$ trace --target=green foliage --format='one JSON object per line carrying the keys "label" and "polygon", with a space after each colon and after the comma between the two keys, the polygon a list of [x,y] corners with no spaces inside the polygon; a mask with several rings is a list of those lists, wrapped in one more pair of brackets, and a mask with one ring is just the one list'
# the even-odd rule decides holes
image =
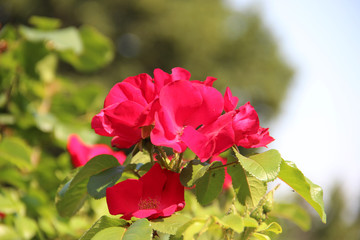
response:
{"label": "green foliage", "polygon": [[[89,142],[95,142],[98,138],[88,127],[92,116],[97,110],[103,100],[101,88],[95,84],[80,87],[58,73],[62,53],[66,51],[73,51],[76,56],[87,48],[81,37],[81,31],[73,27],[58,29],[61,22],[57,19],[34,17],[29,20],[36,28],[23,26],[15,27],[7,25],[0,30],[0,38],[6,47],[0,51],[0,184],[0,212],[6,214],[5,220],[0,220],[0,239],[77,239],[93,222],[97,216],[88,206],[77,216],[71,219],[64,219],[57,213],[54,203],[57,189],[61,182],[70,172],[71,166],[68,154],[63,154],[68,135],[72,133],[77,133]],[[65,185],[58,208],[64,209],[63,215],[73,215],[87,198],[87,180],[81,179]],[[110,48],[105,42],[86,39],[95,49]],[[97,55],[98,61],[107,64],[110,58],[102,59],[102,55]]]}
{"label": "green foliage", "polygon": [[88,240],[93,239],[93,238],[96,234],[104,229],[114,227],[124,227],[128,224],[127,223],[126,221],[121,219],[113,218],[107,216],[103,216],[98,220],[96,221],[92,227],[81,236],[80,240]]}
{"label": "green foliage", "polygon": [[97,233],[96,234],[92,239],[95,240],[109,239],[120,240],[124,239],[123,236],[126,230],[125,228],[119,227],[111,227],[104,229]]}
{"label": "green foliage", "polygon": [[128,228],[124,235],[122,239],[125,240],[148,240],[152,239],[152,230],[149,221],[146,219],[139,219]]}
{"label": "green foliage", "polygon": [[296,204],[292,204],[278,203],[275,206],[273,213],[274,216],[290,220],[298,226],[304,231],[306,231],[310,230],[311,226],[311,219],[309,214],[300,206]]}
{"label": "green foliage", "polygon": [[114,48],[111,42],[99,32],[95,28],[88,26],[82,26],[79,31],[80,37],[83,44],[83,48],[81,52],[78,52],[72,49],[65,51],[61,52],[61,58],[65,61],[71,64],[77,70],[85,72],[89,72],[97,70],[110,63],[114,57]]}
{"label": "green foliage", "polygon": [[222,163],[220,162],[214,162],[212,165],[213,169],[208,169],[208,171],[197,181],[196,182],[196,195],[197,199],[200,204],[205,205],[210,204],[220,193],[221,192],[225,176],[224,168],[222,167]]}
{"label": "green foliage", "polygon": [[237,149],[233,148],[235,155],[239,162],[246,171],[251,175],[262,181],[268,182],[273,180],[277,177],[280,170],[281,157],[277,150],[270,150],[266,152],[254,155],[247,158],[243,156],[239,153]]}
{"label": "green foliage", "polygon": [[115,185],[115,184],[120,178],[121,177],[125,167],[119,166],[116,167],[110,168],[98,174],[91,176],[88,183],[87,188],[89,195],[96,199],[99,199],[105,197],[106,193],[106,188]]}
{"label": "green foliage", "polygon": [[62,52],[60,51],[70,50],[76,53],[76,54],[80,54],[83,50],[83,45],[78,31],[76,28],[72,27],[62,29],[52,30],[46,30],[48,31],[43,30],[30,28],[22,25],[19,29],[20,34],[30,41],[35,42],[44,42],[48,48],[56,50]]}
{"label": "green foliage", "polygon": [[201,163],[201,161],[199,160],[193,160],[188,163],[182,170],[180,176],[180,180],[183,185],[187,187],[191,187],[195,184],[197,180],[204,176],[204,175],[211,165],[206,163]]}
{"label": "green foliage", "polygon": [[230,214],[225,216],[221,219],[221,222],[224,226],[232,229],[236,232],[238,233],[242,233],[244,230],[244,219],[240,215],[234,214]]}
{"label": "green foliage", "polygon": [[181,214],[175,214],[167,218],[153,219],[155,220],[150,221],[151,227],[156,231],[168,234],[175,235],[179,228],[186,223],[192,219],[189,216]]}
{"label": "green foliage", "polygon": [[22,140],[18,138],[14,137],[10,138],[7,138],[0,142],[0,150],[1,154],[0,159],[0,166],[7,164],[5,163],[10,163],[16,166],[20,169],[27,170],[31,170],[32,166],[31,161],[31,148]]}
{"label": "green foliage", "polygon": [[252,208],[256,206],[265,194],[267,189],[265,183],[261,181],[254,177],[248,175],[244,169],[240,164],[235,164],[228,167],[227,170],[231,177],[234,190],[236,194],[238,200],[241,204]]}
{"label": "green foliage", "polygon": [[[110,155],[98,155],[86,163],[69,182],[66,183],[59,193],[59,197],[56,202],[56,206],[61,216],[65,217],[69,217],[74,215],[82,206],[88,194],[87,190],[90,185],[91,192],[98,196],[97,190],[98,186],[93,184],[89,185],[88,186],[89,178],[95,175],[99,176],[98,174],[117,166],[119,166],[119,163],[115,157]],[[108,178],[106,175],[106,181]],[[110,180],[112,177],[110,175]]]}
{"label": "green foliage", "polygon": [[156,66],[169,72],[175,65],[191,70],[194,79],[205,79],[204,73],[222,79],[214,84],[222,90],[228,85],[235,89],[236,95],[241,97],[240,103],[244,103],[249,100],[264,117],[271,117],[275,115],[285,95],[293,74],[293,70],[284,60],[277,43],[276,39],[266,26],[259,13],[255,11],[235,11],[229,8],[223,0],[218,0],[206,5],[202,0],[184,1],[146,0],[137,2],[108,0],[87,2],[82,0],[60,1],[35,0],[30,3],[23,0],[12,2],[1,2],[0,7],[12,17],[8,20],[22,23],[27,22],[30,15],[47,16],[51,15],[63,20],[65,26],[78,26],[84,23],[89,24],[111,38],[116,45],[116,59],[110,67],[98,74],[79,78],[98,79],[111,85],[127,77],[143,72],[151,73]]}
{"label": "green foliage", "polygon": [[300,195],[316,210],[320,217],[323,222],[326,223],[326,214],[324,210],[323,196],[323,192],[321,188],[317,185],[313,183],[303,175],[303,173],[298,169],[294,163],[282,160],[280,172],[278,177],[296,191]]}

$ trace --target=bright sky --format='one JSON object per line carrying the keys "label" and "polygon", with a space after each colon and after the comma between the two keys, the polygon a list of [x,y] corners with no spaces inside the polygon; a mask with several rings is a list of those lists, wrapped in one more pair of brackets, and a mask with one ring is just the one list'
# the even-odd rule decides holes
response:
{"label": "bright sky", "polygon": [[233,4],[240,8],[255,4],[264,17],[265,23],[275,35],[278,40],[281,50],[297,72],[294,82],[283,105],[283,112],[270,127],[270,132],[277,140],[268,147],[278,149],[285,159],[295,162],[307,177],[324,189],[325,197],[329,196],[332,184],[337,180],[341,181],[349,194],[348,199],[356,206],[360,199],[360,158],[359,154],[360,144],[360,84],[360,1],[352,0],[304,0],[300,1],[278,0],[274,1],[260,0],[255,1],[245,0],[228,0]]}

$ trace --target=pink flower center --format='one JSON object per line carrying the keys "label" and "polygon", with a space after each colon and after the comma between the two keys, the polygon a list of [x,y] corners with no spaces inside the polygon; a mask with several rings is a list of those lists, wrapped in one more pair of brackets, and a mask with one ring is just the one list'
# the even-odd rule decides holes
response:
{"label": "pink flower center", "polygon": [[138,208],[141,209],[154,209],[158,208],[159,204],[160,204],[159,200],[150,198],[146,198],[148,199],[141,199],[138,205]]}

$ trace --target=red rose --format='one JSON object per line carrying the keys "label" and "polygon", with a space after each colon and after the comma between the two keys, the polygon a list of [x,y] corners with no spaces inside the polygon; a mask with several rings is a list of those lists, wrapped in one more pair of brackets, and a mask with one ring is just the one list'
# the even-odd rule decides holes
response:
{"label": "red rose", "polygon": [[125,153],[121,151],[114,151],[108,146],[104,144],[102,144],[88,145],[82,142],[80,138],[77,135],[73,134],[68,138],[67,149],[71,156],[72,163],[74,167],[79,167],[84,165],[92,158],[98,155],[105,154],[112,155],[116,158],[117,158],[120,164],[121,164],[125,161],[126,157]]}
{"label": "red rose", "polygon": [[106,189],[106,198],[109,211],[111,215],[123,214],[122,218],[128,220],[132,217],[153,219],[161,217],[167,217],[171,215],[175,212],[183,209],[185,205],[184,194],[184,188],[180,182],[179,174],[162,168],[157,162],[148,172],[139,179],[128,179],[113,186]]}

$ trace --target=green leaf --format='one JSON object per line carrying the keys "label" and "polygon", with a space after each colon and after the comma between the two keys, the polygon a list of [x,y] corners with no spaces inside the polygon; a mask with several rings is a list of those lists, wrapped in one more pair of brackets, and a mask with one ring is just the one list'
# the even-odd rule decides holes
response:
{"label": "green leaf", "polygon": [[16,216],[15,222],[14,220],[16,230],[22,237],[24,239],[32,239],[35,235],[38,230],[37,224],[36,223],[33,219],[23,216],[18,216],[17,218]]}
{"label": "green leaf", "polygon": [[278,234],[282,233],[282,229],[280,225],[276,222],[271,222],[269,225],[263,222],[257,229],[256,231],[259,232],[272,232],[276,234]]}
{"label": "green leaf", "polygon": [[244,222],[243,217],[239,216],[241,215],[234,214],[230,214],[225,216],[221,219],[221,222],[225,227],[230,228],[232,229],[238,233],[240,233],[244,231]]}
{"label": "green leaf", "polygon": [[7,163],[9,163],[13,164],[19,168],[22,169],[31,170],[33,167],[31,163],[31,149],[22,139],[14,137],[7,137],[9,138],[4,138],[0,143],[0,165]]}
{"label": "green leaf", "polygon": [[61,26],[61,22],[60,19],[44,17],[42,16],[33,16],[29,18],[29,23],[38,28],[45,30],[50,30],[59,28]]}
{"label": "green leaf", "polygon": [[207,220],[194,218],[179,228],[176,234],[177,239],[178,238],[182,235],[183,236],[183,240],[190,240],[194,239],[193,236],[201,231],[204,226]]}
{"label": "green leaf", "polygon": [[[197,199],[200,204],[205,205],[210,204],[220,193],[221,192],[225,177],[225,171],[223,167],[212,170],[213,169],[208,169],[204,176],[199,179],[196,183],[196,195]],[[214,162],[211,167],[218,167],[223,166],[221,162]]]}
{"label": "green leaf", "polygon": [[175,214],[171,216],[166,218],[157,219],[150,221],[151,227],[155,230],[160,232],[169,234],[174,235],[180,227],[186,223],[191,220],[191,218],[185,215],[181,214]]}
{"label": "green leaf", "polygon": [[17,169],[11,166],[7,167],[1,167],[0,174],[0,184],[6,183],[14,186],[19,190],[23,190],[26,191],[27,187],[27,183],[22,173]]}
{"label": "green leaf", "polygon": [[59,51],[63,51],[68,50],[72,51],[77,54],[80,54],[83,50],[83,46],[81,38],[79,33],[77,29],[73,27],[70,27],[62,29],[48,31],[30,28],[25,26],[20,26],[19,29],[20,33],[27,39],[30,41],[44,41],[48,42],[49,46],[50,46]]}
{"label": "green leaf", "polygon": [[125,233],[123,238],[121,239],[126,240],[151,240],[152,238],[152,230],[150,224],[148,220],[144,218],[145,219],[140,219],[131,225]]}
{"label": "green leaf", "polygon": [[60,193],[61,196],[57,199],[56,203],[56,207],[58,211],[60,216],[65,217],[69,217],[74,215],[83,205],[87,197],[87,193],[86,188],[87,184],[87,180],[86,179],[81,182],[80,182],[75,185],[70,187],[72,181],[69,182],[65,184],[64,188],[61,189]]}
{"label": "green leaf", "polygon": [[69,217],[75,214],[82,206],[87,196],[87,187],[90,177],[108,169],[114,167],[119,166],[119,162],[114,156],[108,155],[98,155],[86,163],[77,173],[74,178],[65,184],[63,188],[59,192],[58,197],[56,203],[56,207],[60,215],[64,217]]}
{"label": "green leaf", "polygon": [[20,200],[18,195],[19,193],[14,190],[8,189],[4,187],[3,186],[0,190],[0,206],[1,212],[5,213],[6,214],[19,213],[23,213],[26,209],[26,207],[22,201]]}
{"label": "green leaf", "polygon": [[93,226],[84,233],[79,240],[89,240],[93,238],[97,233],[104,229],[112,227],[124,227],[127,225],[127,221],[123,220],[124,219],[112,218],[107,216],[103,216],[93,224]]}
{"label": "green leaf", "polygon": [[76,175],[71,183],[71,186],[75,185],[84,180],[84,179],[88,179],[90,177],[110,168],[116,167],[120,165],[118,161],[114,156],[110,155],[102,154],[104,155],[100,155],[96,156],[87,162],[80,170]]}
{"label": "green leaf", "polygon": [[248,176],[243,168],[240,164],[236,164],[227,167],[227,171],[232,179],[232,184],[238,200],[241,204],[250,207],[256,207],[259,202],[266,193],[267,188],[265,183],[252,176]]}
{"label": "green leaf", "polygon": [[276,203],[278,204],[274,204],[274,209],[271,213],[271,215],[278,217],[287,219],[293,222],[298,226],[304,231],[306,231],[310,230],[311,226],[311,218],[307,211],[300,206],[296,204],[290,204],[280,203],[282,204]]}
{"label": "green leaf", "polygon": [[16,230],[12,227],[8,226],[4,224],[0,224],[0,239],[5,240],[21,240],[23,239]]}
{"label": "green leaf", "polygon": [[157,240],[170,240],[171,235],[169,234],[164,233],[160,232],[157,232],[157,236],[156,236],[152,239]]}
{"label": "green leaf", "polygon": [[253,237],[256,239],[261,240],[271,240],[270,237],[264,234],[258,233],[253,233]]}
{"label": "green leaf", "polygon": [[188,163],[186,167],[183,168],[180,174],[180,180],[183,186],[188,187],[192,187],[198,179],[199,179],[204,175],[211,165],[206,163],[202,163],[201,161],[197,160],[193,160]]}
{"label": "green leaf", "polygon": [[99,199],[105,197],[106,193],[106,188],[114,186],[118,180],[119,180],[122,175],[124,168],[123,166],[118,166],[106,170],[98,174],[91,176],[87,185],[87,189],[90,196],[94,197],[95,199]]}
{"label": "green leaf", "polygon": [[287,161],[282,160],[280,172],[278,177],[296,191],[300,195],[316,210],[320,217],[323,223],[326,223],[326,214],[324,209],[323,194],[321,187],[313,183],[303,175],[303,173],[298,169],[294,163]]}
{"label": "green leaf", "polygon": [[95,236],[91,239],[94,240],[102,240],[106,239],[117,240],[122,240],[123,238],[124,232],[125,234],[126,229],[121,227],[110,227],[105,229],[104,229],[95,234]]}
{"label": "green leaf", "polygon": [[257,228],[258,227],[258,223],[254,218],[248,217],[244,217],[244,226],[247,227]]}
{"label": "green leaf", "polygon": [[89,26],[82,26],[79,31],[84,48],[82,52],[74,51],[65,51],[61,52],[61,58],[65,61],[69,63],[75,68],[80,71],[87,72],[93,71],[97,70],[106,65],[112,61],[114,56],[114,47],[111,41],[94,28]]}
{"label": "green leaf", "polygon": [[148,152],[144,151],[139,151],[139,152],[135,154],[131,160],[131,163],[137,164],[141,163],[144,164],[150,162],[150,156]]}
{"label": "green leaf", "polygon": [[279,175],[281,161],[281,157],[278,151],[273,149],[263,153],[253,155],[249,157],[246,157],[240,154],[234,146],[233,149],[236,157],[244,169],[250,174],[260,180],[267,182],[272,181]]}
{"label": "green leaf", "polygon": [[43,81],[47,83],[49,83],[55,80],[56,76],[56,70],[58,62],[58,59],[55,54],[49,54],[37,63],[35,68],[41,79]]}
{"label": "green leaf", "polygon": [[51,132],[54,128],[54,127],[57,123],[57,119],[53,114],[49,113],[43,113],[39,114],[38,113],[34,114],[34,117],[37,128],[44,132]]}

